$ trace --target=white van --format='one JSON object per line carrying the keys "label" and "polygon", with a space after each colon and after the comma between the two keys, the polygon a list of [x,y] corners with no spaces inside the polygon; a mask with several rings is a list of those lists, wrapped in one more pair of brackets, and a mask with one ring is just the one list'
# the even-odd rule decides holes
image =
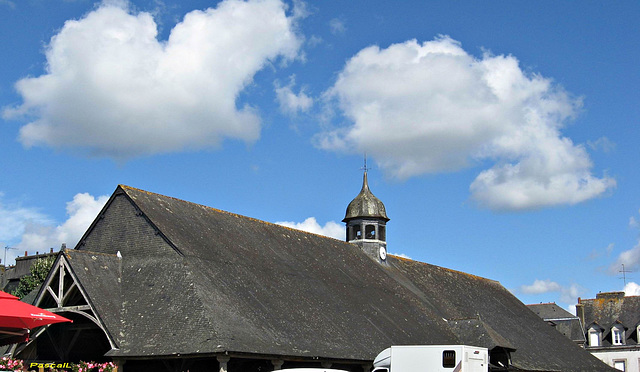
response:
{"label": "white van", "polygon": [[374,360],[374,368],[373,372],[415,372],[420,371],[441,372],[488,372],[489,361],[487,348],[462,345],[421,345],[419,346],[393,346],[381,352]]}

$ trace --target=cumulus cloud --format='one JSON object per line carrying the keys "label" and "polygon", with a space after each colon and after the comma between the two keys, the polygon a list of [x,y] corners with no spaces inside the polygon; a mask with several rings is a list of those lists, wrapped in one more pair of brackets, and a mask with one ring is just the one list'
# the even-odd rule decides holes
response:
{"label": "cumulus cloud", "polygon": [[349,60],[334,84],[324,95],[329,107],[335,104],[349,121],[349,125],[323,132],[316,137],[317,146],[329,150],[370,154],[389,175],[402,179],[426,173],[454,171],[488,161],[494,163],[492,167],[481,172],[470,186],[472,197],[479,205],[498,210],[521,210],[561,204],[573,204],[596,197],[615,186],[615,180],[606,176],[599,178],[591,174],[592,163],[584,146],[575,144],[560,131],[581,109],[581,100],[573,97],[549,79],[522,71],[515,56],[485,54],[480,58],[470,55],[454,39],[442,37],[421,44],[414,40],[392,45],[385,49],[373,46],[363,49]]}
{"label": "cumulus cloud", "polygon": [[562,287],[557,283],[548,279],[546,280],[535,280],[533,284],[529,285],[524,285],[520,287],[521,292],[528,294],[539,294],[551,292],[555,292],[560,291]]}
{"label": "cumulus cloud", "polygon": [[522,285],[519,289],[521,293],[528,294],[535,294],[558,293],[560,294],[560,302],[567,304],[571,304],[576,303],[579,295],[584,292],[584,288],[576,284],[572,284],[568,286],[564,286],[554,281],[548,279],[544,280],[540,280],[536,279],[532,285]]}
{"label": "cumulus cloud", "polygon": [[24,207],[19,204],[8,204],[2,201],[4,195],[0,192],[0,241],[6,244],[20,237],[28,224],[33,223],[44,225],[48,224],[52,222],[48,217],[40,212],[35,208]]}
{"label": "cumulus cloud", "polygon": [[618,274],[621,269],[622,271],[622,265],[624,265],[624,269],[632,271],[638,270],[640,267],[640,240],[634,247],[628,250],[622,252],[618,257],[615,263],[612,264],[609,268],[609,272],[614,275]]}
{"label": "cumulus cloud", "polygon": [[297,95],[292,91],[295,84],[295,76],[291,75],[289,85],[282,87],[277,81],[274,83],[277,101],[282,112],[290,115],[294,115],[303,112],[307,112],[313,105],[313,99],[306,94],[302,88]]}
{"label": "cumulus cloud", "polygon": [[313,233],[342,240],[345,238],[345,230],[344,226],[340,224],[333,221],[328,221],[323,227],[318,223],[315,217],[310,217],[301,222],[300,223],[287,221],[276,222],[276,224]]}
{"label": "cumulus cloud", "polygon": [[[637,271],[640,267],[640,238],[636,245],[632,248],[622,252],[618,256],[615,262],[609,266],[608,270],[610,275],[615,275],[619,274],[623,267],[625,271]],[[636,229],[640,228],[640,223],[635,216],[631,216],[629,220],[629,228]]]}
{"label": "cumulus cloud", "polygon": [[640,296],[640,285],[634,282],[630,282],[626,284],[624,288],[625,296]]}
{"label": "cumulus cloud", "polygon": [[25,78],[16,83],[16,88],[24,100],[20,106],[4,109],[4,118],[26,116],[34,119],[20,129],[20,140],[25,146],[46,145],[58,148],[81,148],[91,154],[119,158],[218,146],[225,137],[251,142],[259,139],[261,124],[256,108],[249,105],[237,107],[237,97],[264,66],[280,59],[286,61],[298,58],[302,37],[296,34],[296,19],[305,12],[300,6],[294,6],[291,17],[287,15],[287,6],[280,0],[224,0],[214,8],[189,12],[171,31],[167,41],[159,41],[157,26],[151,14],[133,12],[125,1],[107,1],[81,19],[67,21],[46,47],[46,73],[40,76]]}
{"label": "cumulus cloud", "polygon": [[61,224],[56,226],[52,220],[34,209],[22,208],[7,208],[0,203],[0,239],[7,242],[16,241],[12,246],[18,249],[7,253],[7,262],[11,262],[16,254],[20,254],[24,251],[35,252],[45,252],[52,248],[57,249],[65,242],[70,248],[75,245],[105,204],[109,197],[105,196],[94,197],[87,193],[79,193],[74,196],[73,200],[66,204],[67,220]]}

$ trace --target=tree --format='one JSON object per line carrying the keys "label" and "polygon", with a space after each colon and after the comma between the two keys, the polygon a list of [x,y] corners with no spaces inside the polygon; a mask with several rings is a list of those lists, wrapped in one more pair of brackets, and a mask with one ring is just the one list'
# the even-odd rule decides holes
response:
{"label": "tree", "polygon": [[22,299],[33,290],[43,283],[51,268],[56,257],[54,255],[49,257],[37,259],[35,263],[30,268],[30,274],[23,276],[20,280],[17,288],[12,294]]}

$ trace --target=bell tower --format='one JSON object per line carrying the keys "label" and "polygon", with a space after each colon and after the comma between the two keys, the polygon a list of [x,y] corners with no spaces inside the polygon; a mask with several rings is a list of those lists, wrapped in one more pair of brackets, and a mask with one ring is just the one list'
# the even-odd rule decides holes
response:
{"label": "bell tower", "polygon": [[366,159],[365,163],[362,188],[360,192],[349,204],[347,208],[345,217],[342,221],[346,223],[346,241],[360,247],[366,254],[379,263],[385,263],[387,254],[386,247],[386,223],[389,219],[386,214],[385,206],[378,198],[373,195],[369,188],[367,176]]}

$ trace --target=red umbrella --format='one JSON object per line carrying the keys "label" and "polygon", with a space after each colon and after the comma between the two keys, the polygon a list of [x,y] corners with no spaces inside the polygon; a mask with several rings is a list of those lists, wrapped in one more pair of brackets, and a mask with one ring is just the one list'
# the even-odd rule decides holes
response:
{"label": "red umbrella", "polygon": [[0,334],[3,335],[2,340],[8,336],[13,336],[10,338],[25,338],[28,334],[27,330],[41,326],[62,322],[71,322],[71,320],[29,304],[19,301],[17,297],[11,295],[4,292],[0,291]]}
{"label": "red umbrella", "polygon": [[3,299],[17,299],[19,298],[8,293],[1,291],[0,292],[0,300]]}

